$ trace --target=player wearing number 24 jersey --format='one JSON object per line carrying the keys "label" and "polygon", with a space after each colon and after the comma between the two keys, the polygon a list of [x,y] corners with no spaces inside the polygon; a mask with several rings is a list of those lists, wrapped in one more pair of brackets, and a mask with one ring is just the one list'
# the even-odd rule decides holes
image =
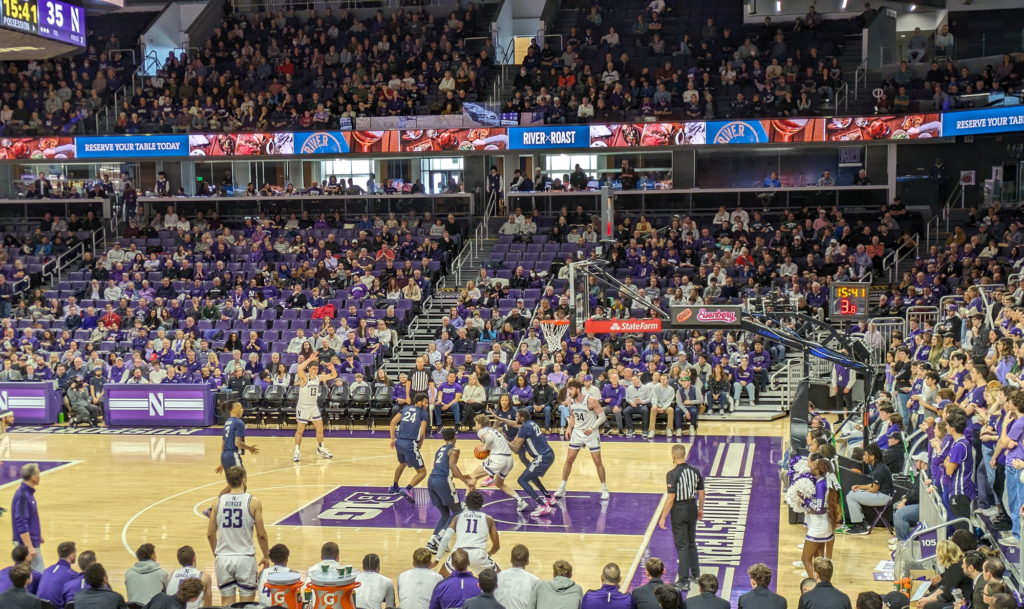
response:
{"label": "player wearing number 24 jersey", "polygon": [[[425,394],[419,394],[414,405],[406,406],[397,414],[393,418],[390,424],[391,447],[396,449],[399,463],[394,475],[393,484],[388,492],[400,494],[411,503],[416,503],[411,490],[426,477],[426,471],[420,448],[424,439],[429,417],[427,408],[429,401]],[[408,467],[412,467],[416,472],[410,484],[403,489],[399,489],[399,481],[403,472]]]}

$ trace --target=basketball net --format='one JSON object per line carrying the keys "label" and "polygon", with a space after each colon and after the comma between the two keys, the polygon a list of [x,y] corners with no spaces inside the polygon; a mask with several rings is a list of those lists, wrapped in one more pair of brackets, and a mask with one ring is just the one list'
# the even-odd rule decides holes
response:
{"label": "basketball net", "polygon": [[542,327],[544,337],[549,347],[549,352],[554,353],[562,350],[561,344],[562,340],[570,325],[570,320],[544,320],[540,322]]}

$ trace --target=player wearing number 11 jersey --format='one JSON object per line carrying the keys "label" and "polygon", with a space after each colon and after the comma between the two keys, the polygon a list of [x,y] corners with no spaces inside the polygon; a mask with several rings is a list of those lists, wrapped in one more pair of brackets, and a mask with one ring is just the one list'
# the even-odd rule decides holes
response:
{"label": "player wearing number 11 jersey", "polygon": [[[469,556],[470,568],[478,573],[485,569],[492,569],[496,572],[501,571],[491,557],[500,549],[499,535],[493,518],[480,511],[483,507],[484,497],[480,492],[475,490],[468,493],[465,498],[466,510],[455,516],[446,530],[440,542],[436,557],[438,562],[447,550],[452,537],[456,538],[453,550],[464,549]],[[451,555],[439,571],[443,577],[448,577],[454,570]],[[486,546],[489,537],[492,546],[489,551]]]}
{"label": "player wearing number 11 jersey", "polygon": [[262,558],[258,564],[265,568],[270,565],[268,536],[264,525],[260,500],[245,492],[246,473],[240,466],[231,466],[225,474],[231,491],[218,497],[208,524],[208,539],[215,558],[215,571],[217,583],[221,594],[221,602],[226,606],[235,603],[236,590],[241,602],[254,601],[257,590],[257,564],[253,539],[254,529],[262,552]]}

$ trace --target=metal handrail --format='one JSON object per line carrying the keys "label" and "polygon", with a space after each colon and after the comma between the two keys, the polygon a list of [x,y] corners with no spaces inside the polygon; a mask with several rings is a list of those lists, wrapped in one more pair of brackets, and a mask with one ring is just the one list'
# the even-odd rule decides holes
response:
{"label": "metal handrail", "polygon": [[849,87],[847,83],[844,83],[835,93],[835,108],[838,112],[840,104],[842,104],[844,113],[848,111]]}
{"label": "metal handrail", "polygon": [[868,61],[866,57],[855,69],[855,78],[853,94],[855,99],[858,99],[858,94],[860,86],[860,81],[863,73],[863,80],[866,87],[867,81],[867,67]]}
{"label": "metal handrail", "polygon": [[799,363],[798,360],[786,358],[783,363],[783,367],[779,370],[769,376],[769,385],[777,389],[779,385],[779,377],[784,373],[786,374],[785,381],[785,391],[788,399],[792,399],[794,393],[793,376],[791,368],[797,367]]}
{"label": "metal handrail", "polygon": [[[883,258],[883,270],[889,270],[890,281],[895,281],[898,271],[899,263],[907,257],[912,252],[916,251],[919,246],[920,234],[916,233],[911,238],[912,248],[909,244],[905,244],[894,249]],[[899,252],[906,247],[906,251],[902,256]]]}
{"label": "metal handrail", "polygon": [[943,207],[942,211],[942,215],[946,223],[946,232],[949,232],[949,223],[953,202],[959,195],[961,209],[965,208],[965,189],[962,182],[958,181],[952,190]]}

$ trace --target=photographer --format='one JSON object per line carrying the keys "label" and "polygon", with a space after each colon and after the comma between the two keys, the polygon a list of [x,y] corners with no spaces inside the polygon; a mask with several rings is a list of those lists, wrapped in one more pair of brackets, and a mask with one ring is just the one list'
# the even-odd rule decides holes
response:
{"label": "photographer", "polygon": [[67,396],[73,417],[70,422],[71,427],[83,424],[88,424],[91,426],[98,426],[98,417],[100,413],[100,409],[91,402],[90,395],[91,388],[86,387],[85,378],[81,374],[75,377],[67,391]]}

